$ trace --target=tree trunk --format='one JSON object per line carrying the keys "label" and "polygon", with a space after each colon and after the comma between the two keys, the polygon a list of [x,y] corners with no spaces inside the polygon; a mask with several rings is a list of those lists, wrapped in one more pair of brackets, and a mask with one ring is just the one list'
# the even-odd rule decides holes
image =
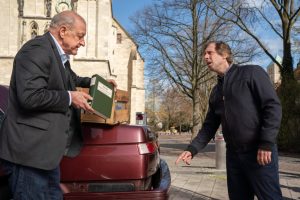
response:
{"label": "tree trunk", "polygon": [[296,123],[297,118],[293,110],[296,108],[296,97],[297,95],[295,91],[297,87],[297,83],[294,77],[293,68],[293,64],[291,52],[291,42],[284,40],[284,44],[283,61],[282,65],[281,72],[282,81],[278,91],[282,106],[282,120],[280,129],[278,137],[279,143],[281,149],[290,144],[293,137],[296,133],[292,133],[297,129],[295,129]]}

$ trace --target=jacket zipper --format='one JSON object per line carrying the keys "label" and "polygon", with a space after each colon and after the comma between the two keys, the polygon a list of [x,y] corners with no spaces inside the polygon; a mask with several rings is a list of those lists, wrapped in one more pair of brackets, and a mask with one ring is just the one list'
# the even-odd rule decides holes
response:
{"label": "jacket zipper", "polygon": [[[236,145],[233,139],[234,138],[233,133],[229,130],[228,129],[229,129],[229,125],[227,116],[227,112],[225,104],[226,102],[225,94],[225,90],[227,85],[227,79],[228,79],[230,78],[226,76],[230,75],[228,74],[233,72],[229,72],[233,70],[231,69],[230,69],[226,72],[228,73],[225,73],[224,77],[223,90],[223,94],[224,110],[224,116],[226,125],[228,133],[227,134],[228,139],[230,139],[231,146],[232,144],[235,149]],[[232,65],[231,68],[233,67]]]}

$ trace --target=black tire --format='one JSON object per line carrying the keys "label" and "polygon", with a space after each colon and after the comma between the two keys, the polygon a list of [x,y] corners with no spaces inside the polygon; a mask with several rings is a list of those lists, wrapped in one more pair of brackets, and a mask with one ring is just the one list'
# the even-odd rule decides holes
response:
{"label": "black tire", "polygon": [[161,159],[160,160],[160,166],[158,170],[152,177],[152,185],[154,190],[166,190],[170,187],[171,183],[171,177],[170,173],[169,168],[165,160]]}

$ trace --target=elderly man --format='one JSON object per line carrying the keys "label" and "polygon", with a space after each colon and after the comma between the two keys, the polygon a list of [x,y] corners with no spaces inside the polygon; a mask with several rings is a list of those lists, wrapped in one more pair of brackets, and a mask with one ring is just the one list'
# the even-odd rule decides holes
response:
{"label": "elderly man", "polygon": [[86,25],[85,20],[73,11],[65,11],[54,16],[51,22],[49,31],[42,36],[39,36],[29,41],[20,49],[15,58],[11,79],[9,91],[9,104],[6,116],[0,131],[0,157],[6,173],[9,175],[9,184],[14,200],[43,200],[62,199],[62,193],[59,186],[60,180],[59,164],[63,156],[76,156],[79,152],[82,145],[82,138],[80,124],[80,108],[92,113],[93,111],[87,100],[92,98],[87,94],[76,91],[76,87],[89,87],[91,78],[78,76],[70,69],[69,56],[77,54],[78,48],[85,45]]}

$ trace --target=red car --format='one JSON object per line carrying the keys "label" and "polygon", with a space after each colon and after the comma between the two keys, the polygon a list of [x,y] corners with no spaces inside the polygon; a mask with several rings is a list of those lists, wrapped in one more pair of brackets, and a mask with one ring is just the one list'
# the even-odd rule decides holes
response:
{"label": "red car", "polygon": [[[63,158],[61,165],[61,187],[64,193],[64,200],[71,200],[129,199],[168,199],[168,193],[171,181],[170,174],[167,164],[159,156],[159,149],[156,134],[152,132],[145,126],[121,125],[111,125],[87,123],[83,123],[82,127],[84,135],[84,146],[81,151],[80,155],[74,158]],[[7,184],[7,178],[1,170],[0,165],[0,200],[10,199]],[[7,107],[8,88],[0,85],[0,107],[2,111],[0,118],[1,122],[4,117],[4,113]]]}

